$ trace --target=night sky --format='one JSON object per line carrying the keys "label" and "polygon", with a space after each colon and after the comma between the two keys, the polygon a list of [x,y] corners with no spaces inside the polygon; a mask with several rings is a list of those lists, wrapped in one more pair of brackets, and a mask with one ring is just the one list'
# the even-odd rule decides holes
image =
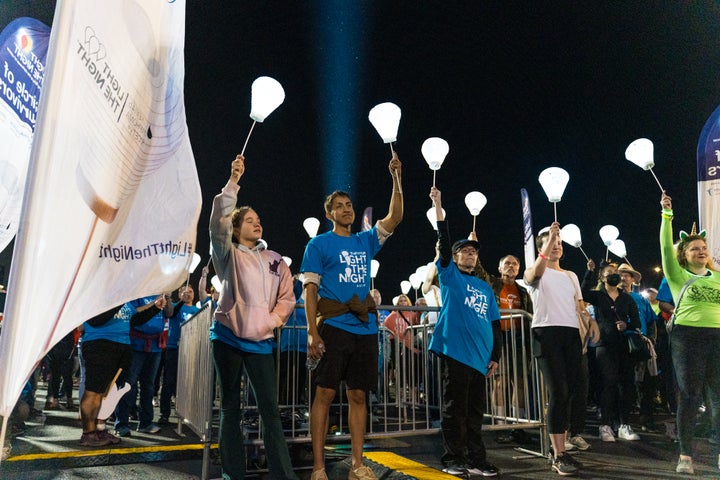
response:
{"label": "night sky", "polygon": [[[435,233],[425,216],[433,177],[419,150],[428,136],[447,139],[451,150],[437,176],[454,239],[467,236],[473,221],[463,201],[466,194],[474,189],[486,194],[489,203],[476,219],[482,262],[493,273],[500,257],[509,252],[523,258],[520,188],[529,190],[535,232],[552,221],[553,210],[536,178],[544,168],[555,166],[568,170],[571,179],[557,208],[560,224],[574,223],[581,227],[584,251],[598,262],[606,253],[597,230],[606,223],[616,225],[627,246],[627,258],[644,276],[643,287],[656,286],[659,279],[651,270],[659,261],[659,189],[651,175],[624,159],[625,147],[636,138],[647,137],[655,143],[655,173],[674,200],[676,230],[690,228],[697,215],[696,156],[698,137],[707,118],[720,102],[720,5],[716,2],[599,2],[295,1],[205,2],[189,0],[187,5],[185,98],[189,131],[204,198],[198,230],[197,250],[207,262],[209,242],[207,228],[212,198],[228,180],[231,160],[240,152],[250,126],[250,84],[260,75],[272,76],[283,84],[286,102],[256,128],[246,150],[246,172],[241,181],[240,204],[251,204],[260,214],[270,248],[294,259],[290,270],[297,272],[308,237],[301,222],[311,215],[322,219],[320,232],[329,229],[322,207],[324,197],[335,188],[351,191],[359,226],[363,208],[373,207],[375,220],[386,215],[392,182],[387,167],[391,153],[367,119],[369,109],[388,100],[403,109],[396,148],[402,161],[405,218],[378,256],[381,266],[376,282],[386,302],[401,291],[398,283],[434,257]],[[29,15],[51,23],[52,2],[1,1],[2,27],[16,16]],[[563,266],[581,275],[586,261],[579,250],[565,244]]]}

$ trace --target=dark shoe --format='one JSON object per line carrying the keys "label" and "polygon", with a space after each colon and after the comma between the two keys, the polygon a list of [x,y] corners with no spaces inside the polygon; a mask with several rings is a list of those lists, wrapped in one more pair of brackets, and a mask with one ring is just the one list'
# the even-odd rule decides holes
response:
{"label": "dark shoe", "polygon": [[79,442],[80,446],[93,447],[97,447],[110,445],[111,441],[103,436],[100,435],[98,431],[94,431],[87,433],[83,433]]}
{"label": "dark shoe", "polygon": [[507,431],[500,431],[495,437],[495,442],[499,444],[505,444],[512,443],[514,440],[512,435],[511,432]]}
{"label": "dark shoe", "polygon": [[137,430],[138,432],[145,433],[153,434],[158,433],[161,429],[157,424],[153,423],[143,427],[138,427]]}
{"label": "dark shoe", "polygon": [[496,476],[498,475],[498,471],[497,467],[489,463],[485,463],[476,467],[472,467],[467,470],[467,473],[471,475],[480,475],[488,477]]}
{"label": "dark shoe", "polygon": [[98,430],[98,436],[102,438],[106,439],[111,443],[109,444],[115,445],[121,443],[121,439],[118,437],[112,434],[106,430]]}
{"label": "dark shoe", "polygon": [[116,435],[120,437],[130,437],[131,433],[130,428],[126,426],[122,426],[115,429],[115,435]]}
{"label": "dark shoe", "polygon": [[559,475],[563,476],[567,476],[574,475],[579,470],[574,461],[569,454],[564,453],[557,457],[553,459],[552,466],[552,470],[556,471]]}
{"label": "dark shoe", "polygon": [[169,423],[169,418],[166,416],[160,416],[158,419],[157,424],[160,425],[165,425]]}
{"label": "dark shoe", "polygon": [[464,464],[458,465],[450,465],[445,467],[442,471],[451,475],[466,475],[470,467]]}

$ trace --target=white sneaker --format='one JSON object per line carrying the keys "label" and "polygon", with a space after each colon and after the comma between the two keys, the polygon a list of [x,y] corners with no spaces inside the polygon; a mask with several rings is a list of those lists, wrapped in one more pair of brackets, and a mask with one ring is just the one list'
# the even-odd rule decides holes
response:
{"label": "white sneaker", "polygon": [[568,445],[570,445],[574,448],[576,448],[579,450],[584,451],[590,448],[590,446],[584,438],[579,435],[575,435],[565,440],[566,451],[569,450]]}
{"label": "white sneaker", "polygon": [[599,428],[599,433],[600,439],[604,442],[614,442],[616,441],[612,429],[609,425],[601,425]]}
{"label": "white sneaker", "polygon": [[640,440],[640,436],[638,434],[634,433],[631,426],[627,424],[624,424],[619,426],[618,433],[618,438],[623,440],[634,441]]}
{"label": "white sneaker", "polygon": [[678,462],[676,469],[676,473],[694,474],[694,470],[693,466],[692,459],[684,459],[680,458]]}
{"label": "white sneaker", "polygon": [[565,451],[571,451],[575,449],[576,448],[574,444],[570,442],[570,440],[566,438],[565,442],[564,440]]}

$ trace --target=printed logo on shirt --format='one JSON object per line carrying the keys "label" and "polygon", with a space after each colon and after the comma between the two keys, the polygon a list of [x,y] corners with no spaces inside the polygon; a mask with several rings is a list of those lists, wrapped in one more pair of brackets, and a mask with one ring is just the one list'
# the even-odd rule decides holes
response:
{"label": "printed logo on shirt", "polygon": [[483,315],[487,314],[489,305],[488,304],[488,297],[482,292],[471,285],[467,285],[467,295],[464,302],[465,305],[470,307],[478,314]]}
{"label": "printed logo on shirt", "polygon": [[284,260],[275,260],[269,264],[269,272],[274,275],[280,277],[278,269],[279,271],[280,262]]}
{"label": "printed logo on shirt", "polygon": [[367,259],[367,252],[363,251],[355,252],[342,251],[339,256],[340,265],[345,265],[344,272],[340,273],[338,277],[339,283],[344,283],[365,284],[368,272]]}
{"label": "printed logo on shirt", "polygon": [[688,298],[695,302],[720,303],[720,292],[713,288],[707,286],[699,285],[691,285],[687,290],[686,294]]}

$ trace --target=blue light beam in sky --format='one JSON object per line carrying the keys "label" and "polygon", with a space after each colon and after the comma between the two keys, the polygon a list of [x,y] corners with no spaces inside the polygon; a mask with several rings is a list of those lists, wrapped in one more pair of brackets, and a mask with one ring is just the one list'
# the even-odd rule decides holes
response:
{"label": "blue light beam in sky", "polygon": [[320,89],[318,93],[318,105],[321,148],[323,159],[323,183],[326,194],[339,189],[352,193],[357,171],[358,157],[357,141],[362,122],[367,122],[367,113],[360,110],[359,101],[362,97],[362,71],[365,53],[363,34],[363,21],[366,15],[362,10],[361,2],[349,2],[345,0],[329,0],[315,3],[315,18],[318,40],[316,47],[318,61],[317,66]]}

